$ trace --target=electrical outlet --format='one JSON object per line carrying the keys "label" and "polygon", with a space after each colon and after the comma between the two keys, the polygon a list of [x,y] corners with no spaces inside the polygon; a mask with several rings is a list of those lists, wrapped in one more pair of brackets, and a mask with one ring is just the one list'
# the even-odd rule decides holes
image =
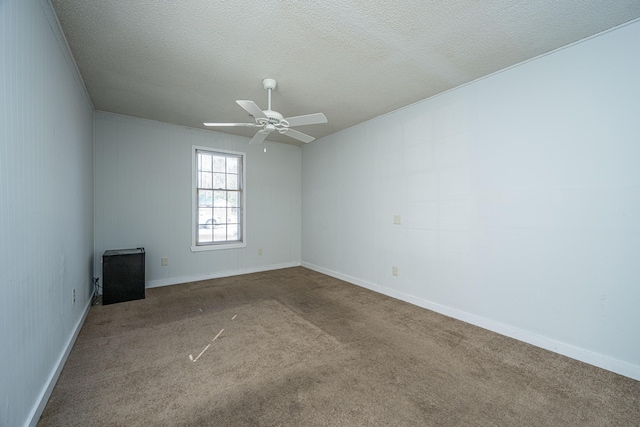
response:
{"label": "electrical outlet", "polygon": [[72,291],[72,303],[75,304],[76,298],[76,292],[75,287]]}
{"label": "electrical outlet", "polygon": [[392,268],[392,275],[394,276],[398,276],[398,267],[394,266]]}
{"label": "electrical outlet", "polygon": [[263,255],[263,250],[264,249],[260,248],[258,250],[258,255],[261,256]]}
{"label": "electrical outlet", "polygon": [[161,260],[161,266],[168,266],[168,258],[166,257],[162,257]]}
{"label": "electrical outlet", "polygon": [[401,225],[401,215],[394,215],[393,218],[393,224],[396,225]]}

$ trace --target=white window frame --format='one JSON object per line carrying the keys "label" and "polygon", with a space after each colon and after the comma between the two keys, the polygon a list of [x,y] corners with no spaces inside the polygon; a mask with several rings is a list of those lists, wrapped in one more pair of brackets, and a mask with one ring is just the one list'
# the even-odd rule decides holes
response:
{"label": "white window frame", "polygon": [[[192,146],[192,166],[191,173],[192,177],[191,184],[192,203],[191,210],[192,223],[191,230],[192,237],[191,250],[193,252],[241,248],[247,247],[246,212],[246,192],[247,188],[246,181],[246,153],[227,150],[203,146]],[[198,150],[207,151],[213,153],[229,154],[241,157],[242,176],[241,189],[241,230],[242,240],[228,243],[197,244],[198,220],[197,176],[197,154]]]}

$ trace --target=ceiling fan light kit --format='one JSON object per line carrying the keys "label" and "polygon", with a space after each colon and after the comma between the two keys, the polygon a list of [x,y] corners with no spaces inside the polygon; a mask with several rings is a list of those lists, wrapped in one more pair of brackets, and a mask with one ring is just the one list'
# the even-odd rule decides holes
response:
{"label": "ceiling fan light kit", "polygon": [[271,91],[276,88],[277,82],[273,79],[267,78],[262,81],[264,89],[268,91],[268,106],[267,110],[262,110],[255,102],[247,100],[237,100],[236,102],[255,119],[255,123],[202,123],[206,126],[215,127],[255,127],[260,128],[250,142],[251,145],[263,143],[269,134],[276,131],[279,133],[306,143],[312,142],[316,138],[293,129],[290,127],[316,124],[327,123],[327,117],[322,113],[317,113],[285,118],[278,112],[271,109]]}

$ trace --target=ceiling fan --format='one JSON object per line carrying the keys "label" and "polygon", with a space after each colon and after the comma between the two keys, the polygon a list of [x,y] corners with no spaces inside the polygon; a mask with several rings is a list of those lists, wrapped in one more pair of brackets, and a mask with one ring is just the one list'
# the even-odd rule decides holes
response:
{"label": "ceiling fan", "polygon": [[317,113],[293,117],[285,118],[278,112],[271,109],[271,91],[275,89],[277,84],[276,80],[267,78],[263,80],[263,86],[268,92],[268,110],[261,110],[255,102],[247,100],[237,100],[236,102],[252,116],[254,117],[256,123],[202,123],[206,126],[229,127],[251,127],[260,128],[250,142],[250,144],[259,144],[263,143],[270,133],[275,131],[306,143],[312,142],[316,138],[293,129],[290,127],[316,124],[327,123],[327,117],[322,113]]}

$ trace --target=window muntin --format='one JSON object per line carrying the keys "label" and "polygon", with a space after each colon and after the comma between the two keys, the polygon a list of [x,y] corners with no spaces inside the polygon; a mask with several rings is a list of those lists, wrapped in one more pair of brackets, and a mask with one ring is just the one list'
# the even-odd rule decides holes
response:
{"label": "window muntin", "polygon": [[194,168],[195,172],[195,206],[194,213],[195,217],[194,246],[196,250],[205,249],[216,249],[230,247],[244,246],[243,181],[244,154],[238,153],[212,150],[201,148],[195,148]]}

